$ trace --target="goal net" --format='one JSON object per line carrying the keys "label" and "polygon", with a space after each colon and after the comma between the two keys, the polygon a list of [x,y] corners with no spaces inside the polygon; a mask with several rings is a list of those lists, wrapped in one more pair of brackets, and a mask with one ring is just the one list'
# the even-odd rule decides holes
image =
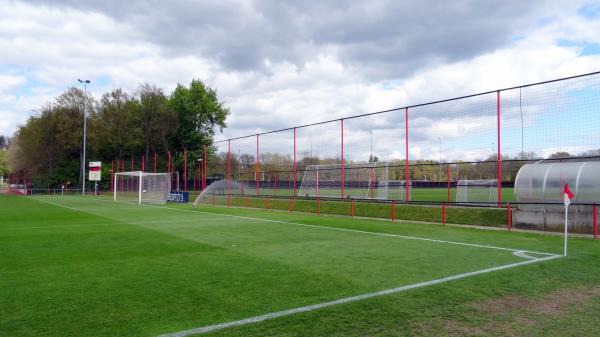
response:
{"label": "goal net", "polygon": [[382,162],[375,162],[373,163],[349,163],[344,165],[343,185],[342,182],[342,168],[341,164],[331,164],[309,165],[305,169],[298,195],[304,197],[342,198],[342,185],[344,188],[344,198],[371,199],[389,199],[388,163]]}
{"label": "goal net", "polygon": [[459,180],[457,184],[456,203],[497,203],[497,180],[493,180]]}
{"label": "goal net", "polygon": [[132,172],[119,172],[114,174],[114,187],[113,200],[126,202],[162,204],[166,203],[169,194],[171,190],[170,177],[170,173],[149,173],[138,171]]}
{"label": "goal net", "polygon": [[408,199],[407,197],[406,188],[407,190],[406,181],[402,180],[393,180],[389,181],[380,181],[378,184],[378,196],[386,196],[379,199],[397,200],[406,201],[406,200],[411,201],[412,185],[412,181],[409,181],[408,188]]}

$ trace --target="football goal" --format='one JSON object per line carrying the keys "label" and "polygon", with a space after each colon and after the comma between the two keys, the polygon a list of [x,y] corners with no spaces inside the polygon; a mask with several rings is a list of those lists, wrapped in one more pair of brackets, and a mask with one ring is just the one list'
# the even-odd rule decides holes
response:
{"label": "football goal", "polygon": [[[338,198],[383,199],[388,199],[389,195],[388,180],[388,164],[384,162],[374,162],[372,163],[349,163],[344,165],[343,184],[342,183],[342,168],[341,164],[331,164],[309,165],[305,169],[298,195],[308,197]],[[344,194],[342,197],[342,185],[344,188]]]}
{"label": "football goal", "polygon": [[170,177],[170,173],[148,173],[140,171],[135,171],[131,172],[119,172],[114,175],[114,185],[113,201],[134,202],[139,204],[144,203],[162,204],[166,203],[169,194],[171,190]]}
{"label": "football goal", "polygon": [[458,180],[457,185],[456,202],[461,203],[486,203],[493,204],[497,203],[497,180],[493,179],[482,180]]}

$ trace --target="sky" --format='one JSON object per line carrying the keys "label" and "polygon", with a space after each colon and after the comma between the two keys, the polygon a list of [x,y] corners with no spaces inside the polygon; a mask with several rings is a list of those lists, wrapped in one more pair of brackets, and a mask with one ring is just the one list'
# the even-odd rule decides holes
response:
{"label": "sky", "polygon": [[[187,84],[195,77],[212,86],[231,110],[227,128],[215,138],[221,139],[327,120],[600,70],[600,1],[448,1],[296,1],[162,1],[158,0],[132,1],[14,1],[0,0],[0,134],[9,136],[44,104],[77,83],[77,78],[90,79],[89,91],[97,98],[106,91],[121,88],[133,93],[141,82],[157,85],[169,93],[178,83]],[[442,152],[451,160],[451,147],[459,147],[458,135],[482,133],[479,126],[493,124],[488,115],[481,114],[468,119],[435,117],[415,123],[424,137],[434,129],[440,141],[430,140],[429,146],[415,147],[413,151],[435,157]],[[465,158],[482,158],[494,145],[486,137]],[[357,125],[354,141],[364,144],[373,127]],[[555,146],[535,145],[535,151],[550,152]],[[386,149],[390,153],[401,155],[398,149]],[[329,144],[330,139],[322,138],[320,143]],[[467,138],[463,142],[474,143],[479,141]],[[393,127],[380,132],[396,132]],[[529,142],[543,143],[539,137]]]}

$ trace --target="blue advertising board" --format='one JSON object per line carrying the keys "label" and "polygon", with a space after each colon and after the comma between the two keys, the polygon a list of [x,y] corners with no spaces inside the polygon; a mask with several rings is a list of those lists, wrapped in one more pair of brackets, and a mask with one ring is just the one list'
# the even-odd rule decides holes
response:
{"label": "blue advertising board", "polygon": [[169,193],[167,201],[171,202],[182,203],[188,203],[189,199],[189,194],[188,192],[174,191]]}

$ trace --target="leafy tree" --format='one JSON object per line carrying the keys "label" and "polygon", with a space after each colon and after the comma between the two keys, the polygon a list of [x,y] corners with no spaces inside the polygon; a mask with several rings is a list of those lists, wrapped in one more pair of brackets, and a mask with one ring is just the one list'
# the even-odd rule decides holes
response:
{"label": "leafy tree", "polygon": [[5,150],[8,146],[9,141],[8,137],[6,137],[2,135],[0,135],[0,150]]}
{"label": "leafy tree", "polygon": [[169,106],[178,114],[179,122],[176,136],[177,148],[182,150],[185,145],[189,149],[199,149],[203,144],[212,145],[212,138],[215,133],[215,127],[219,127],[221,130],[226,127],[226,119],[230,112],[223,102],[218,101],[216,90],[209,87],[199,80],[192,80],[189,88],[179,84],[172,94],[169,100]]}
{"label": "leafy tree", "polygon": [[549,159],[565,158],[569,158],[573,156],[570,153],[566,152],[555,152],[549,156]]}

